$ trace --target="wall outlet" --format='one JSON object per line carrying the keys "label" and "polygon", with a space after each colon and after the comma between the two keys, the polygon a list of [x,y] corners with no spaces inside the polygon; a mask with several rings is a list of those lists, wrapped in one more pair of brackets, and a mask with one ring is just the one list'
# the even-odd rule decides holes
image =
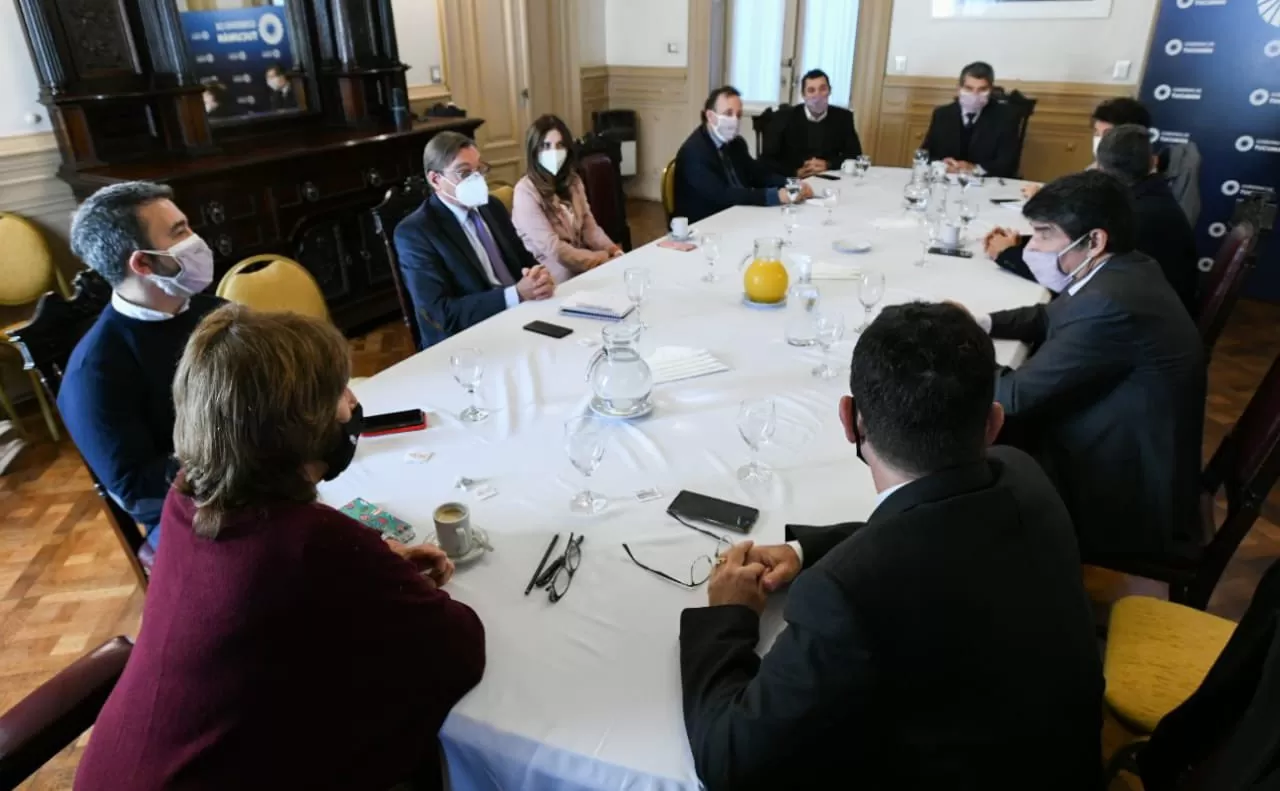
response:
{"label": "wall outlet", "polygon": [[1131,69],[1131,61],[1127,60],[1119,60],[1115,62],[1113,69],[1113,79],[1118,80],[1128,80]]}
{"label": "wall outlet", "polygon": [[430,79],[432,84],[440,84],[443,82],[442,71],[441,67],[438,65],[434,65],[430,67]]}
{"label": "wall outlet", "polygon": [[894,69],[895,73],[905,73],[907,68],[907,60],[906,56],[894,56]]}
{"label": "wall outlet", "polygon": [[680,51],[680,44],[677,42],[667,42],[666,49],[668,54],[678,54]]}

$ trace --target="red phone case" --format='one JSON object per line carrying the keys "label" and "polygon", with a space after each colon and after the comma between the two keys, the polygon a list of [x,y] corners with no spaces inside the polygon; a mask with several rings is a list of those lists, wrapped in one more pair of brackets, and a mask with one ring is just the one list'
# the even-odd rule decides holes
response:
{"label": "red phone case", "polygon": [[419,424],[390,429],[361,433],[361,437],[375,437],[414,431],[423,430],[428,426],[426,415],[424,414],[423,421]]}

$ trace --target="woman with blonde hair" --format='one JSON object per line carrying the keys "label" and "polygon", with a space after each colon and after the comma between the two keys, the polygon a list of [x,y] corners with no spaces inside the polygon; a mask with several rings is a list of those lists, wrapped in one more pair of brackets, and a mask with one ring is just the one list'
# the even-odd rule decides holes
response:
{"label": "woman with blonde hair", "polygon": [[592,215],[582,180],[577,171],[577,161],[572,146],[572,136],[566,124],[556,115],[543,115],[532,124],[526,135],[527,174],[517,182],[514,192],[512,221],[526,248],[548,271],[557,284],[623,254],[622,249],[611,240]]}
{"label": "woman with blonde hair", "polygon": [[259,313],[229,304],[208,315],[190,337],[174,379],[175,452],[181,468],[161,516],[165,536],[150,580],[137,646],[97,721],[76,778],[76,789],[387,789],[407,779],[424,788],[441,786],[436,734],[449,710],[480,679],[484,664],[484,631],[475,613],[440,590],[452,573],[452,564],[436,547],[392,548],[374,531],[316,500],[316,483],[338,476],[353,460],[362,412],[349,389],[348,345],[335,328],[323,322],[290,313]]}

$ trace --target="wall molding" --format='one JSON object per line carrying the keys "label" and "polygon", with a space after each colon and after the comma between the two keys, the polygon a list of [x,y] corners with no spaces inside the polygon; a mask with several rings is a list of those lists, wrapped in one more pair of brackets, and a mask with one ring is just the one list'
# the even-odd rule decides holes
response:
{"label": "wall molding", "polygon": [[448,86],[444,84],[426,84],[422,85],[411,85],[407,86],[408,101],[413,102],[448,102],[451,98],[451,92]]}
{"label": "wall molding", "polygon": [[0,210],[12,212],[33,220],[55,236],[65,240],[68,236],[71,216],[77,205],[70,187],[55,175],[62,161],[52,132],[34,134],[0,138]]}
{"label": "wall molding", "polygon": [[[1015,81],[1000,82],[1007,91],[1017,90],[1039,101],[1029,126],[1021,163],[1023,177],[1035,181],[1046,181],[1085,168],[1092,160],[1089,120],[1094,107],[1105,98],[1133,95],[1134,86],[1094,83]],[[926,135],[933,109],[952,100],[955,94],[955,79],[948,77],[885,75],[879,108],[874,120],[874,134],[867,146],[876,165],[908,166],[913,152]]]}

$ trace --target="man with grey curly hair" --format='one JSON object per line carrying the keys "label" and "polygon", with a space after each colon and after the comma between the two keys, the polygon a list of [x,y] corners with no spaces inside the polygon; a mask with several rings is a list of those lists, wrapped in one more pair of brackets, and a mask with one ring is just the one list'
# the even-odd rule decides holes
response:
{"label": "man with grey curly hair", "polygon": [[213,280],[213,252],[190,228],[186,217],[172,200],[172,190],[168,186],[139,181],[114,184],[95,192],[77,210],[71,226],[72,251],[113,287],[112,300],[72,352],[60,387],[58,405],[65,424],[90,469],[110,493],[146,530],[154,548],[161,508],[174,472],[172,433],[175,418],[170,389],[176,367],[191,332],[205,315],[223,303],[219,298],[200,294]]}

